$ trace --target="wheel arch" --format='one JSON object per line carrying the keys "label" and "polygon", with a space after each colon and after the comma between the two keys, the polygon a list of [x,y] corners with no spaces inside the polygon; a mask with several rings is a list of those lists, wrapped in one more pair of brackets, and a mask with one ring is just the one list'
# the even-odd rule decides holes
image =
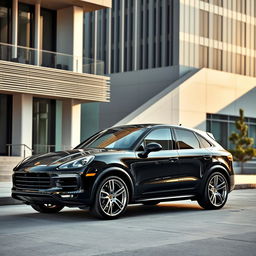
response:
{"label": "wheel arch", "polygon": [[215,172],[219,172],[223,174],[227,180],[229,188],[229,192],[231,188],[231,182],[230,177],[231,175],[227,169],[223,166],[219,164],[218,164],[216,165],[215,165],[209,168],[206,175],[204,175],[203,181],[201,187],[200,186],[200,191],[204,191],[203,190],[205,183],[208,179],[211,174]]}
{"label": "wheel arch", "polygon": [[99,175],[96,179],[93,185],[90,200],[91,198],[91,202],[94,200],[95,194],[97,190],[99,183],[104,179],[109,176],[118,176],[118,177],[123,179],[125,182],[128,188],[129,196],[129,202],[132,201],[134,193],[134,186],[133,181],[129,174],[126,171],[119,167],[109,167],[100,173]]}

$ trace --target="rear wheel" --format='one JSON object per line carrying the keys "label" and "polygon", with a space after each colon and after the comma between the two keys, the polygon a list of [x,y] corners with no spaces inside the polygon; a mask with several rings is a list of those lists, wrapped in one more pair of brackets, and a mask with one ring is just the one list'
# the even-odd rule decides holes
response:
{"label": "rear wheel", "polygon": [[205,209],[218,209],[222,208],[225,204],[227,200],[228,196],[228,183],[226,178],[222,173],[218,172],[213,172],[215,173],[211,174],[207,181],[205,185],[204,191],[201,197],[197,200],[200,206],[204,208]]}
{"label": "rear wheel", "polygon": [[117,218],[125,212],[129,200],[129,196],[128,189],[124,181],[120,177],[114,176],[110,176],[112,177],[108,177],[101,182],[97,190],[93,207],[92,206],[92,211],[97,217],[107,219],[112,219]]}
{"label": "rear wheel", "polygon": [[56,213],[60,211],[64,208],[64,206],[51,204],[32,204],[31,207],[35,210],[41,213]]}

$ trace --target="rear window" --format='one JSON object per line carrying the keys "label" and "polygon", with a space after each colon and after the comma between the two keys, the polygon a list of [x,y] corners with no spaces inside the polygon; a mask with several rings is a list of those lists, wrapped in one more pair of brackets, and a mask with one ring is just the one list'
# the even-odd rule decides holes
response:
{"label": "rear window", "polygon": [[200,142],[202,148],[207,148],[213,146],[205,139],[200,135],[198,133],[197,136]]}
{"label": "rear window", "polygon": [[182,129],[175,129],[177,144],[179,149],[195,149],[200,148],[200,146],[199,142],[194,133],[188,130]]}

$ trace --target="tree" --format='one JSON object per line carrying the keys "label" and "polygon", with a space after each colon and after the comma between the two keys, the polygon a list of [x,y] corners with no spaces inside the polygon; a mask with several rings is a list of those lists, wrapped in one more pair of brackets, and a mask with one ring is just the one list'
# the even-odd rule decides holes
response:
{"label": "tree", "polygon": [[245,172],[244,171],[244,163],[249,160],[251,160],[255,155],[256,157],[256,149],[253,148],[254,140],[253,138],[248,137],[248,125],[246,125],[244,116],[244,112],[241,108],[239,111],[240,115],[238,121],[237,119],[235,123],[237,131],[238,132],[233,132],[229,138],[230,141],[235,145],[235,149],[229,151],[231,152],[233,156],[235,161],[237,161],[241,163],[241,173]]}

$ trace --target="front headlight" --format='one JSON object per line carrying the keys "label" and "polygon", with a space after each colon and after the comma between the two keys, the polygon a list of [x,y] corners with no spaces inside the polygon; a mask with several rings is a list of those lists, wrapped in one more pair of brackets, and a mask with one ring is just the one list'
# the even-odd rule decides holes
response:
{"label": "front headlight", "polygon": [[67,163],[63,164],[58,167],[60,169],[67,169],[78,168],[88,165],[94,158],[94,156],[88,156],[86,157],[80,158]]}

